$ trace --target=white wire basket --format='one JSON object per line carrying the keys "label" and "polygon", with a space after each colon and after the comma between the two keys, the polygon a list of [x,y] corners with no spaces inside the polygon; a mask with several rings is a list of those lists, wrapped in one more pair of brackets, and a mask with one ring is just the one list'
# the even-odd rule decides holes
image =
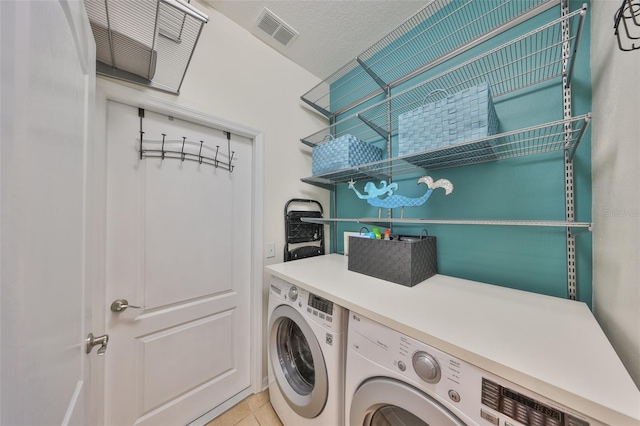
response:
{"label": "white wire basket", "polygon": [[166,91],[178,94],[204,24],[208,22],[208,16],[182,0],[84,0],[85,5],[96,43],[97,73]]}

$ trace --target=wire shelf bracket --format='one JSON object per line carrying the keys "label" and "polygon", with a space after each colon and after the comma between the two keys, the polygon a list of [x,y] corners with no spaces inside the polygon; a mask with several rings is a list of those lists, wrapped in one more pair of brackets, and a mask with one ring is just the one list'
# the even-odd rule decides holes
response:
{"label": "wire shelf bracket", "polygon": [[357,118],[358,118],[373,130],[381,136],[385,140],[389,138],[390,134],[391,133],[387,131],[373,122],[369,120],[360,114],[356,114]]}
{"label": "wire shelf bracket", "polygon": [[[563,75],[562,80],[563,114],[564,118],[572,117],[571,72],[573,68],[574,61],[573,57],[569,58],[571,33],[569,20],[563,20],[562,27],[562,38],[563,42],[562,46],[563,58],[562,67]],[[568,147],[571,136],[571,127],[565,124],[565,139],[567,143],[564,154],[565,198],[565,216],[567,221],[571,223],[575,222],[574,182],[573,155],[575,151]],[[577,277],[575,235],[570,226],[566,230],[567,274],[567,297],[571,300],[577,300]],[[561,11],[562,17],[569,16],[569,0],[563,0],[561,6]],[[579,29],[582,30],[582,22],[580,22]],[[577,40],[574,46],[577,47]],[[587,7],[583,5],[583,10]]]}

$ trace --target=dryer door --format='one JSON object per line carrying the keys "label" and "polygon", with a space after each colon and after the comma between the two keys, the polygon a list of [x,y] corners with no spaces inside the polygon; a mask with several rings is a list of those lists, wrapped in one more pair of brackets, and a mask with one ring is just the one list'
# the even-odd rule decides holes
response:
{"label": "dryer door", "polygon": [[446,426],[452,425],[459,426],[465,426],[463,422],[444,406],[428,395],[405,383],[389,378],[375,378],[366,381],[358,388],[353,398],[350,410],[350,424],[354,426],[358,425],[369,426],[377,425],[392,426],[408,425],[417,426],[429,425]]}
{"label": "dryer door", "polygon": [[288,404],[298,415],[307,418],[314,418],[321,413],[327,400],[328,392],[328,380],[326,366],[322,351],[314,332],[301,314],[293,308],[287,305],[280,305],[272,312],[269,327],[269,352],[276,383]]}

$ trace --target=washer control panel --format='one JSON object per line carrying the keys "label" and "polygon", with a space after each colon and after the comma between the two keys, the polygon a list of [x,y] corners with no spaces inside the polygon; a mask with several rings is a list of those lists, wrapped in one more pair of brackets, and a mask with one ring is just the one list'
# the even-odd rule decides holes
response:
{"label": "washer control panel", "polygon": [[[481,400],[482,404],[524,425],[565,426],[589,426],[589,422],[585,419],[581,419],[544,403],[487,379],[482,377],[482,389]],[[509,420],[505,424],[512,424]]]}
{"label": "washer control panel", "polygon": [[327,316],[333,315],[334,307],[333,303],[326,299],[320,297],[312,293],[309,293],[308,305],[313,309],[317,310],[323,313]]}
{"label": "washer control panel", "polygon": [[297,309],[307,317],[314,321],[335,332],[342,332],[342,320],[345,310],[332,302],[313,293],[307,291],[291,283],[285,281],[277,277],[271,276],[270,283],[270,292],[271,298],[278,299],[281,303],[285,303]]}

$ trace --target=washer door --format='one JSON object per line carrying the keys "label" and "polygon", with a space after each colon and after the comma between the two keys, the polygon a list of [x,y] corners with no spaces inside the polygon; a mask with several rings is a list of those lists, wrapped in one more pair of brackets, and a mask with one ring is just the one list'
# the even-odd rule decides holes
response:
{"label": "washer door", "polygon": [[419,426],[427,425],[436,426],[446,425],[465,426],[463,422],[445,407],[428,395],[403,382],[388,378],[373,378],[363,383],[357,390],[353,398],[350,410],[350,424],[368,426],[402,426],[406,425]]}
{"label": "washer door", "polygon": [[283,396],[291,408],[299,415],[306,418],[314,418],[321,413],[326,403],[328,394],[328,380],[326,366],[322,351],[314,332],[300,313],[288,305],[279,305],[272,313],[269,325],[269,352],[272,368],[276,382]]}

